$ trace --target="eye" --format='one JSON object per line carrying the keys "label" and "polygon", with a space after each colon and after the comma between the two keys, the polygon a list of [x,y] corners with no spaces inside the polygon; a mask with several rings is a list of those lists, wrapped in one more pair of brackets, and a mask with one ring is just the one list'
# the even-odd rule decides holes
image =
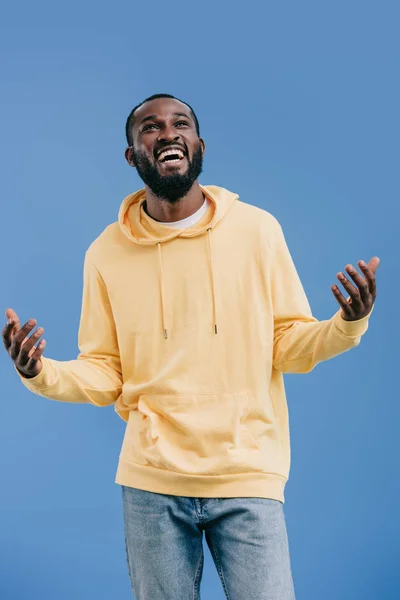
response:
{"label": "eye", "polygon": [[142,130],[143,131],[145,131],[152,127],[156,127],[158,126],[154,124],[150,124],[145,126],[144,126]]}
{"label": "eye", "polygon": [[178,125],[183,125],[188,126],[189,124],[185,121],[180,121],[176,123],[176,127]]}

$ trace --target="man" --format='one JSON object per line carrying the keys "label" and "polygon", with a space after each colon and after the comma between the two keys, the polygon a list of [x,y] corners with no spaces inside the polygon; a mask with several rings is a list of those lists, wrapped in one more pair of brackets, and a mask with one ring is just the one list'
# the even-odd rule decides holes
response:
{"label": "man", "polygon": [[269,212],[238,200],[238,196],[221,187],[198,184],[205,148],[195,113],[189,105],[167,94],[149,97],[132,111],[126,123],[127,142],[126,161],[137,170],[146,187],[123,200],[116,222],[109,225],[91,245],[85,255],[82,309],[78,340],[80,352],[76,360],[60,361],[43,357],[43,327],[27,337],[37,324],[34,319],[21,326],[15,311],[6,309],[8,323],[3,330],[4,344],[24,385],[33,392],[54,400],[113,407],[127,423],[115,482],[122,486],[125,539],[130,580],[136,600],[185,600],[198,597],[203,567],[203,530],[227,597],[231,600],[290,600],[295,599],[283,505],[290,464],[290,441],[283,373],[308,373],[319,363],[357,346],[366,330],[376,295],[375,272],[380,260],[375,256],[368,265],[358,262],[364,277],[348,264],[346,269],[352,280],[338,276],[349,296],[347,301],[336,286],[331,286],[340,308],[332,318],[321,322],[313,317],[279,223]]}

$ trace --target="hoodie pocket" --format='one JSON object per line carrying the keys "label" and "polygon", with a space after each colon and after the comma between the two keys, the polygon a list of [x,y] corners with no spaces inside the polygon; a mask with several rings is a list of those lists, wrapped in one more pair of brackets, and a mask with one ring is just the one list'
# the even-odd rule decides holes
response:
{"label": "hoodie pocket", "polygon": [[249,430],[247,419],[249,412],[248,396],[246,392],[198,395],[174,395],[166,394],[140,395],[138,402],[138,410],[131,412],[124,441],[123,458],[136,463],[193,475],[219,475],[263,470],[262,458],[259,446]]}

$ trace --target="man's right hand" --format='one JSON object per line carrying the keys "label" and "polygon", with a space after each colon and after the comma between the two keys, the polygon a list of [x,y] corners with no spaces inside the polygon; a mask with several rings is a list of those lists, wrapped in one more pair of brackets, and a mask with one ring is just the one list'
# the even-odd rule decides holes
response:
{"label": "man's right hand", "polygon": [[28,378],[32,378],[38,375],[42,369],[42,365],[41,356],[46,344],[46,340],[41,340],[37,346],[34,345],[43,334],[45,329],[39,328],[28,338],[28,334],[32,331],[36,324],[36,319],[31,319],[21,327],[19,319],[16,313],[13,309],[6,309],[7,323],[2,331],[3,342],[6,349],[15,366],[22,376]]}

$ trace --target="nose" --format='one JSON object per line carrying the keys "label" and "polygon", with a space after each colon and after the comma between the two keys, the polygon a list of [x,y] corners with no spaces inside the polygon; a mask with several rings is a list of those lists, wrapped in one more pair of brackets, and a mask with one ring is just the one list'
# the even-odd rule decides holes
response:
{"label": "nose", "polygon": [[170,142],[175,141],[180,139],[180,136],[173,127],[169,127],[167,126],[160,132],[159,141],[168,141]]}

